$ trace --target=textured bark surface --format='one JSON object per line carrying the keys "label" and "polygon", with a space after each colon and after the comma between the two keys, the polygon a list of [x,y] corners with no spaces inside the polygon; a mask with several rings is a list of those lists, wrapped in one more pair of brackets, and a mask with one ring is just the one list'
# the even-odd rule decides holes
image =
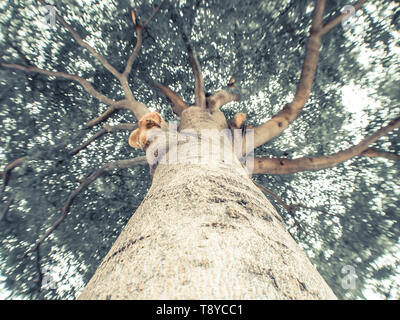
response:
{"label": "textured bark surface", "polygon": [[336,299],[335,295],[287,231],[281,218],[271,204],[254,184],[238,161],[233,158],[227,161],[227,152],[222,162],[221,150],[214,150],[211,161],[209,153],[205,162],[197,152],[198,144],[187,144],[179,145],[177,154],[181,164],[160,164],[155,171],[151,188],[140,206],[132,217],[78,299]]}

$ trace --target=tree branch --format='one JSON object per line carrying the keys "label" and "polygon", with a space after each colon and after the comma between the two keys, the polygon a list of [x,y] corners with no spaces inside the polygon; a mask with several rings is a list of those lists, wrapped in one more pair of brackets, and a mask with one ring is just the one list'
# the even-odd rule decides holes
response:
{"label": "tree branch", "polygon": [[86,129],[90,128],[102,122],[107,120],[109,118],[116,112],[121,109],[129,110],[130,111],[134,113],[136,109],[135,108],[135,103],[141,104],[137,101],[129,101],[125,99],[126,100],[120,100],[116,102],[107,109],[104,113],[97,117],[89,121],[86,125]]}
{"label": "tree branch", "polygon": [[205,94],[203,77],[201,71],[200,64],[199,64],[195,50],[192,47],[188,38],[182,30],[182,38],[185,43],[189,57],[189,59],[195,79],[195,105],[203,108],[207,107]]}
{"label": "tree branch", "polygon": [[7,187],[10,177],[11,173],[11,171],[22,164],[26,159],[26,157],[20,157],[9,164],[5,167],[4,171],[1,172],[1,174],[3,178],[3,186],[1,192],[2,193],[4,192],[6,187]]}
{"label": "tree branch", "polygon": [[[146,114],[150,112],[146,106],[143,103],[136,101],[130,88],[127,79],[128,72],[124,75],[116,70],[112,65],[108,63],[106,59],[101,55],[92,47],[88,43],[84,42],[71,26],[55,11],[56,16],[62,25],[67,29],[68,29],[74,38],[80,45],[88,50],[94,56],[100,61],[102,65],[116,77],[120,82],[126,97],[130,104],[126,104],[126,109],[132,111],[135,115],[138,120]],[[137,48],[131,56],[132,63],[140,47],[141,41],[142,40],[138,41],[136,46]],[[107,114],[109,116],[115,112],[112,107]],[[41,3],[46,4],[45,0],[35,0]],[[152,18],[155,13],[150,17]],[[147,21],[150,22],[150,19]]]}
{"label": "tree branch", "polygon": [[225,90],[220,90],[213,95],[206,98],[208,108],[214,110],[218,109],[224,105],[230,102],[235,101],[239,101],[241,96],[237,95]]}
{"label": "tree branch", "polygon": [[[351,12],[345,12],[343,13],[332,20],[328,23],[324,25],[321,31],[321,34],[322,36],[329,32],[331,30],[342,22],[347,16],[351,14]],[[358,0],[353,6],[356,11],[359,10],[366,1],[367,0]]]}
{"label": "tree branch", "polygon": [[176,115],[181,116],[182,113],[188,106],[184,101],[180,95],[176,93],[166,86],[163,85],[157,82],[154,82],[153,85],[160,89],[160,90],[165,97],[169,100],[172,106],[173,111]]}
{"label": "tree branch", "polygon": [[132,67],[132,65],[136,57],[141,46],[142,40],[142,33],[143,29],[147,27],[147,26],[154,17],[161,7],[163,2],[162,0],[161,3],[154,9],[152,14],[143,25],[138,25],[136,21],[135,14],[134,10],[132,10],[132,18],[137,34],[137,41],[133,51],[128,60],[125,68],[122,74],[123,77],[127,78],[127,77],[131,71]]}
{"label": "tree branch", "polygon": [[[92,47],[87,43],[81,39],[81,38],[70,25],[66,22],[62,16],[58,14],[58,13],[53,6],[56,17],[65,28],[71,33],[73,37],[79,45],[87,49],[94,57],[98,59],[103,66],[109,71],[118,79],[120,79],[121,75],[111,64],[109,64],[107,60],[101,55]],[[45,1],[37,0],[38,1],[43,3]]]}
{"label": "tree branch", "polygon": [[42,291],[41,290],[43,279],[43,275],[41,266],[40,262],[41,258],[40,251],[39,247],[36,251],[35,264],[38,275],[38,277],[35,281],[37,284],[38,291]]}
{"label": "tree branch", "polygon": [[368,148],[360,154],[360,156],[369,157],[380,157],[385,158],[389,160],[400,161],[400,155],[398,155],[394,153],[384,151],[374,148]]}
{"label": "tree branch", "polygon": [[103,128],[96,133],[81,145],[74,149],[70,152],[71,155],[75,155],[77,154],[84,149],[94,141],[98,139],[107,133],[115,132],[118,131],[127,130],[132,131],[137,128],[137,124],[131,124],[128,123],[124,124],[120,124],[115,126],[105,125],[104,124]]}
{"label": "tree branch", "polygon": [[108,105],[113,105],[117,102],[113,100],[102,94],[94,89],[94,88],[87,80],[75,75],[70,74],[62,72],[57,72],[41,69],[37,67],[33,66],[24,66],[16,64],[2,63],[0,65],[3,67],[20,70],[26,72],[26,73],[35,72],[50,76],[58,77],[78,82],[89,94],[97,99],[102,102]]}
{"label": "tree branch", "polygon": [[36,243],[32,248],[25,252],[25,253],[21,258],[25,257],[31,252],[37,251],[42,243],[45,241],[48,236],[50,236],[67,217],[71,206],[75,198],[91,184],[95,180],[106,172],[116,169],[130,168],[135,166],[148,164],[145,156],[132,159],[116,161],[104,164],[97,170],[82,180],[78,188],[73,191],[69,196],[63,207],[61,209],[61,215]]}
{"label": "tree branch", "polygon": [[4,221],[6,218],[8,212],[10,208],[10,206],[11,206],[15,199],[15,195],[12,195],[8,200],[8,201],[4,209],[0,215],[0,221]]}
{"label": "tree branch", "polygon": [[[363,140],[358,144],[332,155],[317,157],[304,157],[291,160],[284,158],[269,158],[265,156],[256,157],[254,163],[254,170],[253,174],[288,174],[303,171],[318,170],[333,167],[356,156],[369,156],[373,157],[382,156],[374,149],[368,149],[368,146],[372,144],[380,138],[396,128],[400,128],[400,118],[390,121],[388,125],[380,129],[376,132]],[[397,161],[399,156],[391,155],[390,158]],[[389,155],[385,151],[384,156],[389,159]]]}
{"label": "tree branch", "polygon": [[[306,47],[306,52],[301,74],[293,100],[282,108],[282,110],[275,115],[269,120],[263,124],[255,128],[254,133],[254,146],[255,148],[267,142],[281,133],[296,119],[306,103],[311,93],[312,84],[317,67],[322,38],[324,34],[338,24],[338,22],[333,23],[337,18],[323,27],[322,22],[323,13],[325,8],[326,0],[318,0],[314,12],[310,35]],[[358,1],[354,6],[356,10],[359,9],[364,1]],[[343,19],[343,15],[339,20]]]}

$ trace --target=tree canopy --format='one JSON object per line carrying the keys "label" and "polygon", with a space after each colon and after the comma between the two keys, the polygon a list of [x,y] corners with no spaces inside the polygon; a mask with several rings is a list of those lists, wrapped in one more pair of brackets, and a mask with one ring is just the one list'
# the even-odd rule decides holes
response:
{"label": "tree canopy", "polygon": [[[3,66],[0,70],[0,163],[4,172],[13,161],[24,158],[8,177],[4,173],[0,221],[0,296],[8,298],[74,298],[88,281],[132,214],[142,201],[151,183],[149,169],[145,166],[123,169],[111,168],[73,199],[68,216],[41,246],[40,251],[20,258],[57,219],[70,194],[79,186],[79,180],[87,177],[105,163],[144,155],[143,151],[128,147],[128,130],[112,130],[110,126],[138,122],[132,113],[120,108],[102,124],[87,125],[110,107],[105,103],[89,95],[77,81],[44,74],[11,69]],[[152,17],[142,32],[142,43],[127,80],[136,99],[158,112],[167,121],[177,121],[170,104],[153,81],[169,87],[190,103],[194,103],[193,89],[195,84],[182,31],[188,36],[200,62],[206,92],[215,93],[233,79],[241,101],[231,102],[221,109],[229,120],[238,112],[246,113],[249,125],[260,125],[276,113],[293,97],[304,59],[306,42],[310,29],[315,1],[295,0],[254,2],[243,0],[218,1],[182,0],[158,1],[98,0],[69,0],[61,2],[49,2],[81,38],[102,54],[115,69],[122,72],[138,40],[131,14],[134,9],[136,24],[143,24]],[[400,138],[396,130],[380,138],[372,147],[391,154],[391,159],[380,157],[356,157],[335,167],[317,171],[280,175],[254,175],[254,181],[280,196],[269,198],[285,220],[289,231],[339,298],[400,298],[400,205],[399,170]],[[351,28],[339,26],[324,36],[316,76],[313,83],[311,96],[298,118],[280,135],[255,150],[255,154],[293,159],[305,156],[324,156],[346,149],[373,133],[400,114],[400,12],[399,1],[369,1],[351,20]],[[0,62],[28,66],[76,75],[90,82],[97,92],[118,101],[124,97],[118,81],[57,21],[54,25],[45,19],[50,10],[41,1],[5,1],[1,3]],[[324,19],[334,18],[348,2],[337,0],[327,2]],[[345,266],[352,266],[357,276],[356,285],[349,289],[342,286]],[[96,134],[99,138],[77,150],[81,145]]]}

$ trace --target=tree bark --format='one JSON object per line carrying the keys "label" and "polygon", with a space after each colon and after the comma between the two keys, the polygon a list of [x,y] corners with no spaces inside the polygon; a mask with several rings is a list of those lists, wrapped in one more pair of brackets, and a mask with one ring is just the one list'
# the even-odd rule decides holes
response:
{"label": "tree bark", "polygon": [[[170,148],[163,159],[170,160],[159,163],[154,173],[152,186],[140,206],[131,218],[78,299],[336,299],[335,295],[304,253],[286,230],[283,220],[262,193],[254,184],[241,164],[226,148],[228,142],[220,143],[220,149],[208,149],[202,156],[200,143],[209,138],[215,142],[219,137],[212,135],[196,141],[189,138],[189,142],[179,143],[177,148]],[[193,107],[186,110],[183,115],[193,109],[193,114],[200,112]],[[204,115],[202,126],[207,126],[207,119]]]}

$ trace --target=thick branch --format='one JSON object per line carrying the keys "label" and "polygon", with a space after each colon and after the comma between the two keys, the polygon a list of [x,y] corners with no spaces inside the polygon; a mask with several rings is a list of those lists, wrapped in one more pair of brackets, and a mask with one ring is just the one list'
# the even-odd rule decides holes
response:
{"label": "thick branch", "polygon": [[173,111],[176,115],[181,116],[182,113],[188,106],[184,101],[180,95],[176,93],[166,86],[163,85],[157,82],[152,83],[158,88],[159,88],[162,93],[170,102],[172,106],[173,110]]}
{"label": "thick branch", "polygon": [[192,68],[195,79],[195,105],[200,107],[205,108],[207,107],[205,94],[203,77],[201,71],[200,64],[199,64],[195,50],[192,47],[186,34],[182,32],[182,38],[184,41],[186,45],[187,51],[189,56],[189,60]]}
{"label": "thick branch", "polygon": [[207,102],[207,107],[210,109],[215,110],[230,102],[235,101],[239,101],[241,96],[237,95],[225,90],[220,90],[213,95],[206,98]]}
{"label": "thick branch", "polygon": [[[373,157],[380,156],[378,152],[374,151],[376,149],[368,149],[368,146],[372,144],[390,131],[400,127],[400,118],[392,121],[386,126],[382,128],[356,145],[332,155],[317,157],[304,157],[291,160],[283,158],[269,158],[264,156],[255,158],[254,165],[254,174],[288,174],[303,171],[318,170],[333,167],[356,156],[371,156]],[[393,160],[397,160],[399,156],[392,156]],[[387,152],[384,158],[388,158]]]}
{"label": "thick branch", "polygon": [[61,209],[61,216],[55,222],[36,243],[35,245],[22,256],[22,258],[31,252],[37,251],[46,238],[51,235],[66,218],[69,212],[71,206],[75,198],[91,184],[95,180],[106,172],[111,170],[118,169],[130,168],[135,166],[148,164],[145,156],[141,156],[133,159],[123,160],[112,162],[105,164],[96,171],[92,173],[84,179],[81,182],[78,188],[73,191],[68,198],[64,205]]}
{"label": "thick branch", "polygon": [[[327,0],[318,0],[314,13],[310,35],[306,47],[306,52],[301,74],[293,100],[284,106],[282,110],[265,123],[255,128],[254,135],[254,147],[257,147],[267,142],[281,133],[295,120],[303,108],[310,95],[313,81],[317,67],[322,38],[325,33],[335,26],[329,23],[322,27],[322,19],[325,6]],[[354,5],[355,9],[359,9],[364,1],[359,1]]]}
{"label": "thick branch", "polygon": [[317,3],[314,12],[313,21],[312,19],[311,33],[315,33],[320,31],[323,25],[322,26],[322,21],[325,8],[326,4],[326,0],[317,0]]}
{"label": "thick branch", "polygon": [[115,126],[105,125],[104,124],[103,128],[96,133],[86,141],[82,144],[70,152],[71,155],[75,155],[79,153],[80,151],[84,149],[94,141],[98,139],[107,133],[108,133],[125,130],[132,131],[137,128],[137,124],[131,124],[128,123],[124,124],[120,124]]}

